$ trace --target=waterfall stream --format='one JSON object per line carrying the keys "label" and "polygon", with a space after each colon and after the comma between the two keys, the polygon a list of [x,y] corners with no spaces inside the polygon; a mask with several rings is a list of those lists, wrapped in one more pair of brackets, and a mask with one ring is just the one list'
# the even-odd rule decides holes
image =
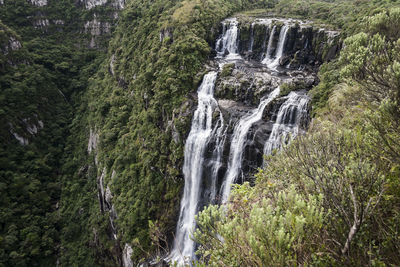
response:
{"label": "waterfall stream", "polygon": [[217,40],[216,44],[216,48],[218,55],[219,58],[223,58],[234,59],[238,57],[240,58],[239,54],[238,53],[238,22],[236,18],[231,19],[225,21],[223,27],[224,31],[222,37]]}
{"label": "waterfall stream", "polygon": [[308,114],[308,108],[309,98],[305,94],[301,94],[297,92],[292,92],[287,96],[287,100],[283,103],[278,112],[277,118],[275,123],[274,123],[272,131],[267,142],[264,147],[264,154],[268,155],[272,154],[273,150],[281,148],[282,144],[289,142],[288,138],[293,139],[299,134],[300,126],[303,122],[307,120]]}
{"label": "waterfall stream", "polygon": [[[195,259],[195,242],[190,238],[196,226],[195,219],[198,209],[199,198],[202,190],[201,185],[205,150],[210,140],[215,136],[215,147],[212,154],[213,161],[211,175],[211,183],[210,194],[208,202],[214,201],[218,192],[216,183],[218,171],[222,164],[223,147],[226,139],[226,130],[221,112],[213,130],[213,112],[218,109],[218,105],[213,96],[216,79],[218,72],[212,71],[204,76],[203,81],[198,90],[198,106],[193,116],[191,129],[185,145],[183,173],[185,178],[185,183],[184,192],[181,203],[180,214],[177,226],[173,249],[168,258],[170,261],[175,262],[179,265],[183,265],[187,259]],[[237,36],[238,38],[238,24],[236,19],[232,19],[223,24],[223,34],[216,42],[216,48],[220,58],[234,59],[238,57]]]}
{"label": "waterfall stream", "polygon": [[186,256],[195,259],[194,251],[195,243],[190,237],[192,232],[195,227],[195,216],[198,210],[198,205],[201,188],[201,179],[203,170],[204,152],[212,132],[212,116],[217,107],[217,102],[213,96],[215,83],[217,76],[217,72],[210,72],[204,76],[203,81],[198,90],[198,107],[193,116],[191,130],[185,144],[183,173],[185,178],[184,194],[181,203],[181,207],[179,219],[177,227],[174,245],[170,256],[171,260],[183,265]]}
{"label": "waterfall stream", "polygon": [[[274,58],[273,57],[272,59],[270,54],[268,54],[268,50],[267,49],[267,54],[265,58],[263,59],[262,63],[267,65],[270,69],[276,70],[276,68],[279,64],[279,61],[282,56],[284,51],[284,47],[286,40],[289,27],[287,24],[283,25],[280,31],[277,47]],[[270,50],[270,44],[269,42],[268,47]],[[273,39],[273,35],[271,32],[271,36]],[[270,40],[271,42],[271,37]]]}
{"label": "waterfall stream", "polygon": [[231,186],[235,181],[239,174],[242,164],[242,160],[243,150],[247,136],[248,131],[255,122],[259,121],[262,117],[263,112],[266,106],[279,95],[279,87],[272,91],[266,99],[262,100],[257,108],[253,110],[246,116],[245,116],[239,121],[234,130],[229,157],[228,169],[224,179],[224,183],[222,189],[222,203],[226,203],[230,194]]}
{"label": "waterfall stream", "polygon": [[252,23],[250,26],[250,41],[249,45],[248,52],[252,52],[253,51],[254,41],[254,27],[255,23]]}
{"label": "waterfall stream", "polygon": [[268,44],[266,54],[264,59],[262,63],[266,64],[265,63],[265,62],[271,60],[271,52],[272,48],[273,40],[275,33],[276,29],[276,25],[275,24],[272,28],[271,32],[270,32]]}

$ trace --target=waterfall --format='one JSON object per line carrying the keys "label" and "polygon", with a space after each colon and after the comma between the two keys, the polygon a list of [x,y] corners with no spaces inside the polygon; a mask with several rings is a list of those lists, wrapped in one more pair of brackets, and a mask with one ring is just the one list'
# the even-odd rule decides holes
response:
{"label": "waterfall", "polygon": [[287,34],[289,27],[288,25],[283,25],[280,31],[278,43],[274,58],[273,60],[269,55],[268,57],[268,50],[267,52],[267,56],[263,59],[262,63],[265,64],[271,69],[275,70],[278,65],[279,65],[279,61],[282,56],[284,51],[284,47],[286,40]]}
{"label": "waterfall", "polygon": [[215,127],[216,130],[213,132],[212,136],[216,137],[215,145],[212,156],[213,161],[211,173],[211,181],[210,196],[208,200],[208,202],[213,203],[215,203],[218,189],[217,186],[218,172],[222,165],[222,161],[223,151],[226,139],[228,127],[225,127],[223,117],[221,111],[220,113],[220,117],[218,123],[219,123],[219,127]]}
{"label": "waterfall", "polygon": [[[231,185],[237,181],[243,174],[242,167],[244,159],[248,155],[244,153],[245,148],[256,149],[256,165],[261,164],[260,153],[262,149],[265,154],[270,154],[274,149],[278,149],[302,131],[303,122],[306,122],[309,98],[302,92],[292,92],[287,96],[283,98],[284,102],[278,101],[274,102],[273,107],[280,106],[276,120],[272,127],[270,135],[268,126],[263,125],[256,129],[259,134],[255,134],[255,140],[249,140],[249,132],[262,118],[266,107],[271,106],[274,99],[279,98],[280,88],[276,88],[260,101],[258,107],[249,111],[245,116],[236,117],[242,113],[241,107],[242,103],[233,101],[232,106],[221,106],[221,110],[213,95],[218,73],[217,71],[212,71],[204,76],[203,81],[198,89],[198,105],[193,116],[190,132],[185,144],[183,172],[185,183],[175,237],[171,252],[166,260],[180,266],[196,260],[195,252],[196,244],[190,237],[196,228],[195,215],[202,209],[203,205],[227,202],[231,191]],[[220,71],[227,62],[235,62],[235,69],[243,72],[247,79],[254,72],[247,69],[255,67],[240,56],[238,46],[239,24],[236,18],[229,18],[222,23],[222,35],[216,40],[215,47],[217,54],[214,64],[219,66]],[[286,73],[280,73],[278,69],[280,59],[284,53],[290,22],[283,20],[284,25],[280,29],[272,24],[272,20],[267,19],[258,21],[267,27],[262,46],[265,55],[261,62],[269,68],[276,71],[267,74],[273,76],[273,86],[277,86],[285,77]],[[250,38],[246,52],[253,52],[255,28],[257,22],[253,22],[250,27]],[[228,132],[230,128],[224,120],[227,115],[229,119],[238,120],[231,135]],[[279,38],[276,43],[277,28],[279,32]],[[240,112],[231,111],[238,106]],[[226,146],[226,142],[230,142],[229,147]],[[261,72],[266,69],[261,68]]]}
{"label": "waterfall", "polygon": [[249,45],[248,52],[252,52],[253,51],[254,41],[254,27],[255,23],[253,22],[250,27],[250,40]]}
{"label": "waterfall", "polygon": [[[179,220],[177,226],[175,240],[171,254],[169,258],[172,262],[176,261],[179,265],[184,264],[185,257],[195,259],[194,251],[195,247],[195,243],[190,237],[195,227],[195,216],[198,211],[199,198],[201,191],[201,180],[203,171],[204,153],[213,131],[212,126],[212,121],[213,113],[217,107],[217,102],[213,96],[215,83],[217,76],[217,72],[212,71],[204,76],[203,81],[198,90],[198,106],[193,116],[191,130],[185,144],[183,173],[185,178],[185,184],[183,197],[181,202],[181,206]],[[223,119],[221,114],[220,119]],[[217,124],[216,127],[221,126]]]}
{"label": "waterfall", "polygon": [[224,29],[225,29],[221,37],[217,40],[216,45],[216,50],[219,58],[221,58],[225,56],[225,54],[227,58],[235,58],[240,57],[238,53],[238,42],[237,44],[238,36],[238,22],[236,18],[232,18],[234,19],[230,19],[225,23],[228,23],[228,27],[226,30],[226,25],[224,22]]}
{"label": "waterfall", "polygon": [[262,100],[257,108],[253,110],[246,116],[241,119],[235,127],[231,144],[230,152],[229,156],[228,169],[226,174],[224,178],[224,183],[222,189],[222,203],[226,203],[229,197],[231,189],[231,186],[235,181],[239,174],[242,164],[243,148],[244,148],[248,132],[253,124],[260,120],[262,117],[263,112],[266,106],[274,99],[278,96],[280,91],[279,87],[272,91],[269,95],[267,99]]}
{"label": "waterfall", "polygon": [[266,63],[264,61],[269,60],[271,60],[271,52],[272,48],[273,40],[275,33],[276,29],[276,25],[274,25],[271,31],[269,38],[267,49],[265,57],[263,61],[264,64]]}
{"label": "waterfall", "polygon": [[264,155],[270,155],[274,149],[280,149],[282,145],[282,142],[285,143],[296,137],[299,133],[301,125],[307,119],[308,115],[308,106],[309,98],[304,94],[297,92],[292,92],[287,96],[287,100],[283,103],[278,112],[276,121],[273,126],[272,131],[264,147]]}

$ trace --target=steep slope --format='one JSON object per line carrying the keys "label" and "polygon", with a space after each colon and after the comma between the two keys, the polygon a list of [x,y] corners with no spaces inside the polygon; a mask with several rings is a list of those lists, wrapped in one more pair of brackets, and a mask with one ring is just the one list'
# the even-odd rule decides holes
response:
{"label": "steep slope", "polygon": [[[157,0],[153,1],[133,0],[0,0],[0,82],[1,164],[0,266],[131,266],[142,263],[156,264],[173,249],[179,252],[180,239],[188,238],[189,229],[181,235],[179,213],[190,209],[190,216],[181,216],[192,223],[194,214],[210,203],[226,203],[227,209],[209,208],[199,216],[200,231],[196,235],[200,250],[200,262],[232,266],[271,264],[340,264],[353,265],[398,264],[398,180],[398,105],[398,56],[398,30],[387,25],[398,25],[398,11],[381,13],[368,22],[362,18],[364,14],[376,14],[397,3],[393,1],[245,0]],[[184,182],[185,145],[201,146],[198,154],[205,153],[204,160],[185,170],[205,167],[197,190],[199,202],[185,206]],[[254,178],[253,174],[263,163],[263,153],[273,153],[281,146],[280,138],[303,132],[307,124],[309,98],[304,91],[312,88],[312,114],[319,116],[310,133],[274,159],[268,158],[268,167]],[[341,29],[343,36],[357,32],[362,24],[366,33],[348,39],[346,53],[340,61],[333,60],[340,46],[337,34],[324,28],[323,22]],[[205,92],[213,112],[207,112],[207,120],[197,120],[195,110],[203,105],[195,93],[197,88],[211,89],[211,81],[215,82],[213,90]],[[195,143],[198,136],[191,137],[190,125],[197,129],[209,121],[206,142]],[[237,15],[236,40],[227,33],[233,25],[231,20],[220,22],[235,12],[245,10],[246,15]],[[238,186],[230,198],[231,183],[247,180],[256,187]],[[345,182],[314,185],[314,181],[325,176]],[[300,19],[322,23],[305,28]],[[309,170],[324,174],[310,179]],[[240,140],[239,149],[233,149],[232,140]],[[364,180],[373,181],[369,191]],[[193,241],[189,254],[198,247]],[[331,149],[340,153],[318,153]],[[225,237],[226,243],[221,243],[217,235]],[[389,68],[378,67],[389,62]],[[218,232],[207,232],[213,226]],[[264,247],[280,248],[266,251]]]}
{"label": "steep slope", "polygon": [[3,126],[0,133],[1,143],[0,153],[1,169],[1,245],[0,249],[1,257],[1,263],[7,266],[46,265],[51,265],[55,263],[55,248],[59,241],[58,231],[59,227],[58,218],[54,212],[60,193],[60,186],[57,179],[60,166],[60,160],[63,150],[63,138],[70,114],[70,108],[63,96],[59,93],[58,88],[50,72],[44,67],[34,62],[34,55],[26,50],[21,43],[21,39],[6,26],[1,24],[2,39],[1,48],[2,55],[1,64],[1,116],[0,120]]}
{"label": "steep slope", "polygon": [[[61,192],[61,176],[66,137],[69,135],[69,126],[74,113],[74,106],[79,102],[80,94],[87,86],[87,80],[95,71],[97,66],[92,63],[101,58],[100,50],[104,49],[117,13],[122,6],[118,4],[87,11],[82,4],[76,6],[73,1],[17,1],[1,1],[0,6],[1,59],[0,80],[1,87],[0,96],[1,107],[0,120],[2,127],[0,131],[1,147],[1,209],[0,250],[2,266],[49,266],[56,265],[57,255],[60,251],[60,235],[62,225],[58,211]],[[102,22],[91,24],[85,21],[94,15]],[[106,21],[108,35],[103,35],[103,25]],[[91,47],[96,49],[86,50]]]}

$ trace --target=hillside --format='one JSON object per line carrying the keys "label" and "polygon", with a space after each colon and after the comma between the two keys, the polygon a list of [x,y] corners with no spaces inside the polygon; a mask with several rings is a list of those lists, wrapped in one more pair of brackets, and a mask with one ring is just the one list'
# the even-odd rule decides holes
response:
{"label": "hillside", "polygon": [[170,264],[204,266],[279,266],[318,265],[329,266],[399,266],[400,184],[400,90],[400,5],[399,1],[291,0],[236,1],[220,0],[151,1],[131,0],[74,0],[52,1],[0,0],[1,95],[0,120],[4,126],[0,131],[1,193],[0,266],[150,266]]}

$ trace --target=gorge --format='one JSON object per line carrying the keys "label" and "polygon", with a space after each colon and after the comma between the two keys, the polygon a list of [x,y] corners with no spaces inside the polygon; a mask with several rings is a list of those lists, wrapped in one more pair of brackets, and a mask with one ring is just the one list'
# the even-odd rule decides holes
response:
{"label": "gorge", "polygon": [[0,233],[0,266],[116,266],[120,267],[181,266],[400,266],[400,224],[400,7],[396,0],[115,0],[0,0],[0,123]]}

